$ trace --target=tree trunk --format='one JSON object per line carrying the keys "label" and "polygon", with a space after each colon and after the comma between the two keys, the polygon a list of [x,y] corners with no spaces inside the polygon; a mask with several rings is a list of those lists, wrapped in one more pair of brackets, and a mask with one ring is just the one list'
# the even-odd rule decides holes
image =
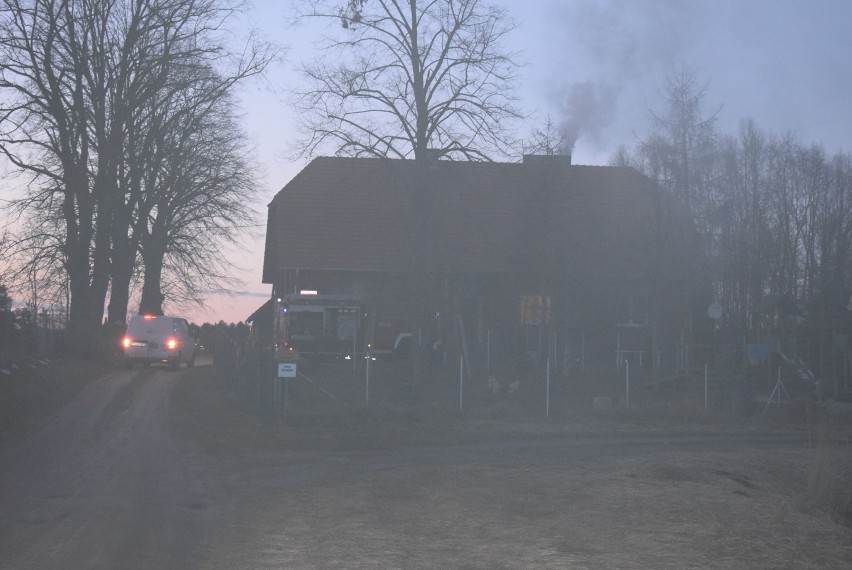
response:
{"label": "tree trunk", "polygon": [[111,328],[116,328],[126,323],[128,310],[130,281],[131,281],[133,269],[133,264],[125,259],[121,259],[113,262],[113,274],[111,282],[110,297],[108,308],[108,323]]}
{"label": "tree trunk", "polygon": [[145,267],[144,272],[144,279],[139,309],[139,314],[164,315],[162,306],[164,297],[161,291],[161,280],[163,267],[164,251],[152,251],[153,247],[143,254],[144,263]]}
{"label": "tree trunk", "polygon": [[103,302],[98,308],[91,286],[90,244],[92,235],[92,220],[88,189],[88,178],[83,166],[69,162],[64,164],[66,189],[64,195],[65,202],[62,209],[66,227],[65,242],[65,251],[70,291],[67,353],[77,355],[83,354],[88,355],[96,354],[100,338],[99,330],[103,309]]}
{"label": "tree trunk", "polygon": [[123,327],[127,320],[130,284],[132,279],[139,242],[137,227],[131,227],[131,214],[136,200],[132,198],[122,203],[113,221],[113,230],[112,269],[110,299],[108,310],[108,322],[112,328]]}

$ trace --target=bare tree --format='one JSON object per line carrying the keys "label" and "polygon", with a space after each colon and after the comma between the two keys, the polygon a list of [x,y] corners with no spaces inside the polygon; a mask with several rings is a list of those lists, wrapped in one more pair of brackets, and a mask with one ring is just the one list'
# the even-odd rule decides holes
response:
{"label": "bare tree", "polygon": [[141,200],[136,229],[140,242],[140,251],[144,264],[144,279],[139,312],[161,313],[165,289],[174,297],[197,301],[201,290],[209,288],[226,278],[228,265],[221,255],[220,245],[227,242],[234,243],[241,230],[251,225],[255,215],[249,204],[256,190],[255,170],[246,136],[236,122],[236,113],[228,90],[211,89],[212,85],[220,85],[221,79],[214,74],[205,79],[199,78],[187,89],[168,102],[160,101],[166,129],[155,137],[160,146],[152,155],[151,168],[144,173],[149,191]]}
{"label": "bare tree", "polygon": [[0,228],[0,255],[4,261],[0,265],[0,283],[4,282],[5,280],[6,273],[9,269],[8,265],[11,254],[11,248],[9,244],[9,239],[8,234],[5,228]]}
{"label": "bare tree", "polygon": [[842,328],[852,300],[852,272],[850,268],[850,253],[852,249],[852,181],[850,177],[852,161],[849,156],[839,155],[830,160],[826,157],[821,147],[800,148],[796,156],[798,197],[795,213],[796,224],[790,233],[794,241],[791,246],[795,248],[792,253],[798,258],[798,271],[793,280],[800,292],[799,298],[807,299],[810,318],[818,327]]}
{"label": "bare tree", "polygon": [[550,156],[557,155],[570,154],[573,144],[573,140],[566,134],[564,129],[559,128],[553,120],[551,116],[547,115],[540,127],[533,128],[529,141],[523,144],[523,150],[524,154],[541,154]]}
{"label": "bare tree", "polygon": [[[144,264],[141,309],[161,313],[163,299],[161,285],[164,257],[167,252],[188,252],[180,264],[173,265],[182,286],[171,290],[172,295],[183,300],[199,301],[198,291],[205,285],[228,279],[219,251],[222,243],[235,240],[247,222],[250,208],[246,205],[255,189],[253,164],[248,153],[228,154],[234,146],[245,147],[245,135],[236,123],[237,111],[231,97],[239,83],[262,73],[278,53],[271,45],[250,39],[240,57],[226,64],[227,52],[225,46],[214,32],[229,13],[213,3],[194,5],[210,18],[203,21],[209,28],[199,29],[197,23],[192,27],[196,35],[189,37],[180,34],[164,37],[156,52],[146,63],[158,89],[136,97],[126,139],[128,150],[121,165],[120,177],[126,198],[119,212],[121,224],[115,224],[114,249],[119,267],[114,267],[110,305],[110,320],[123,324],[127,311],[130,281],[140,262]],[[226,201],[220,188],[211,180],[206,187],[200,178],[191,178],[198,164],[203,161],[240,170],[245,176],[238,182],[234,179]],[[188,214],[187,210],[209,222],[189,228],[175,222]],[[229,137],[213,136],[210,118],[215,116],[215,125],[227,124]],[[190,141],[200,139],[218,143],[187,147]]]}
{"label": "bare tree", "polygon": [[713,177],[716,139],[716,112],[706,116],[703,111],[706,86],[701,85],[691,69],[683,67],[668,76],[664,94],[666,101],[666,111],[661,114],[651,113],[652,133],[647,139],[640,141],[638,150],[644,173],[670,191],[685,204],[701,224],[704,219],[714,208],[711,182]]}
{"label": "bare tree", "polygon": [[[104,236],[109,230],[107,207],[99,207],[103,198],[100,187],[95,186],[92,166],[97,159],[89,137],[93,131],[104,128],[103,117],[94,112],[88,104],[90,95],[103,89],[102,77],[92,69],[104,59],[92,57],[88,47],[98,33],[91,3],[51,0],[4,0],[0,8],[0,92],[2,96],[0,151],[17,167],[31,174],[33,193],[20,205],[34,208],[46,204],[55,205],[62,214],[64,231],[62,247],[73,300],[71,307],[72,339],[94,339],[94,329],[100,321],[99,302],[101,308],[108,284],[108,252],[103,252]],[[101,7],[106,14],[110,7],[104,3]]]}
{"label": "bare tree", "polygon": [[[139,111],[160,89],[167,89],[174,70],[190,64],[224,68],[229,59],[222,32],[224,23],[236,8],[222,0],[141,0],[133,3],[122,0],[1,0],[0,15],[0,150],[13,165],[31,175],[30,194],[17,205],[39,216],[48,207],[61,214],[62,256],[70,287],[70,338],[84,348],[95,340],[111,279],[113,294],[117,294],[115,321],[122,320],[127,310],[119,311],[136,255],[131,229],[141,186],[134,186],[126,164],[129,135],[146,118]],[[265,66],[269,56],[251,44],[228,78],[248,76]]]}
{"label": "bare tree", "polygon": [[[767,332],[778,334],[777,326],[792,326],[792,320],[773,319],[771,314],[778,305],[771,302],[786,297],[805,309],[799,316],[804,328],[798,331],[800,343],[816,348],[810,364],[825,376],[834,373],[837,389],[843,372],[851,383],[848,365],[851,348],[843,344],[852,319],[852,159],[843,153],[829,159],[820,145],[805,145],[791,134],[778,136],[762,131],[753,120],[742,120],[737,135],[720,137],[715,131],[714,116],[705,117],[700,110],[704,91],[689,74],[679,73],[671,78],[667,87],[668,113],[652,116],[652,132],[633,152],[622,147],[612,161],[622,165],[635,165],[688,205],[702,235],[708,277],[715,297],[725,306],[721,326],[731,332],[754,334],[751,338],[765,338]],[[784,348],[795,350],[794,343]]]}
{"label": "bare tree", "polygon": [[68,282],[62,236],[62,218],[55,209],[47,208],[41,216],[28,215],[26,219],[28,223],[28,231],[11,242],[10,249],[11,255],[7,280],[17,290],[25,296],[28,304],[37,308],[47,304],[58,310],[61,306],[67,308]]}
{"label": "bare tree", "polygon": [[302,69],[311,86],[297,94],[297,105],[305,138],[298,143],[301,154],[312,155],[329,146],[336,154],[432,160],[444,157],[482,160],[494,153],[505,153],[510,146],[509,123],[520,116],[513,93],[516,66],[514,53],[506,51],[502,42],[514,26],[506,11],[477,0],[335,0],[302,3],[296,19],[324,18],[338,25],[337,33],[325,39],[322,58]]}
{"label": "bare tree", "polygon": [[707,254],[712,260],[715,297],[725,306],[724,319],[725,326],[742,330],[756,325],[757,307],[764,295],[764,289],[770,270],[771,236],[768,186],[771,172],[770,165],[771,149],[766,136],[751,120],[741,122],[739,136],[722,137],[717,146],[716,175],[713,181],[713,207],[703,219],[709,234]]}

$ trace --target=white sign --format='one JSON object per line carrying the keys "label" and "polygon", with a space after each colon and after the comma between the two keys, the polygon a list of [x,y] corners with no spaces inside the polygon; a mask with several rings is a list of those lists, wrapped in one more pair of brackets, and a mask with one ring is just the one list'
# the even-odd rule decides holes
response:
{"label": "white sign", "polygon": [[714,302],[710,304],[707,310],[707,313],[710,318],[714,320],[719,320],[722,316],[723,309],[721,305],[718,301],[714,301]]}
{"label": "white sign", "polygon": [[297,363],[278,363],[278,378],[295,378],[297,374]]}

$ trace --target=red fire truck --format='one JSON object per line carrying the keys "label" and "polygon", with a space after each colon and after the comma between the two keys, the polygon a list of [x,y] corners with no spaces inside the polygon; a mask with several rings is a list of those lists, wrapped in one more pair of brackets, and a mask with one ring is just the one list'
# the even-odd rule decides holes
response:
{"label": "red fire truck", "polygon": [[410,348],[411,334],[406,329],[404,319],[383,317],[378,307],[371,307],[352,295],[323,295],[304,293],[286,295],[276,299],[274,303],[274,342],[279,351],[293,349],[301,355],[332,357],[361,356],[368,350],[374,355],[402,353]]}

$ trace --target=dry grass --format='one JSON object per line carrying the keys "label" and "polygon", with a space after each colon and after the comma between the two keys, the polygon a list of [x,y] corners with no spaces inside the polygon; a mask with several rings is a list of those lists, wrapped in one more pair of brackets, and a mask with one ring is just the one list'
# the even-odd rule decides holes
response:
{"label": "dry grass", "polygon": [[[253,554],[249,561],[228,559],[228,553],[216,553],[222,567],[237,565],[256,567],[321,568],[744,568],[843,568],[852,563],[849,545],[850,533],[819,512],[809,511],[789,496],[788,478],[804,469],[799,457],[770,454],[747,458],[728,454],[679,453],[633,458],[599,458],[572,464],[519,465],[479,460],[361,470],[356,467],[330,478],[321,478],[286,491],[256,493],[248,500],[240,526]],[[789,473],[779,482],[778,469]]]}
{"label": "dry grass", "polygon": [[[591,414],[545,422],[511,403],[499,402],[471,413],[434,405],[414,409],[353,407],[318,413],[292,411],[280,416],[259,415],[233,404],[206,366],[184,371],[176,383],[170,408],[171,426],[184,445],[201,446],[218,459],[233,500],[220,536],[210,537],[204,568],[599,568],[604,569],[763,568],[852,568],[852,530],[849,525],[852,464],[847,436],[850,426],[848,409],[834,408],[807,417],[813,444],[809,447],[735,446],[729,451],[698,445],[674,451],[661,442],[660,434],[723,432],[725,417],[697,416],[686,409],[637,409],[600,416]],[[90,381],[109,369],[102,365],[80,362],[58,362],[17,371],[15,378],[0,378],[0,442],[35,428]],[[735,424],[735,431],[763,429],[780,421],[780,417]],[[633,447],[644,438],[652,444]]]}
{"label": "dry grass", "polygon": [[852,527],[852,458],[849,453],[848,439],[845,435],[845,423],[848,417],[847,410],[840,408],[826,407],[818,416],[813,427],[813,436],[815,440],[815,447],[808,477],[808,494],[811,500],[831,514],[838,523]]}
{"label": "dry grass", "polygon": [[[586,423],[531,421],[514,408],[497,406],[473,415],[440,408],[411,410],[348,410],[322,414],[293,413],[270,420],[231,406],[219,385],[211,384],[203,369],[188,372],[176,389],[171,418],[179,432],[218,455],[240,493],[225,544],[243,543],[241,551],[214,548],[204,566],[215,568],[632,568],[665,569],[700,568],[852,568],[852,533],[834,508],[849,489],[843,442],[803,449],[759,447],[725,451],[694,449],[672,452],[663,443],[635,450],[628,444],[606,443],[628,434],[658,436],[675,418],[643,429],[635,417],[589,416]],[[575,449],[550,446],[554,442],[590,434],[600,437],[600,444]],[[686,433],[707,425],[689,417]],[[720,418],[714,418],[711,427],[719,429]],[[506,448],[499,441],[517,440]]]}

